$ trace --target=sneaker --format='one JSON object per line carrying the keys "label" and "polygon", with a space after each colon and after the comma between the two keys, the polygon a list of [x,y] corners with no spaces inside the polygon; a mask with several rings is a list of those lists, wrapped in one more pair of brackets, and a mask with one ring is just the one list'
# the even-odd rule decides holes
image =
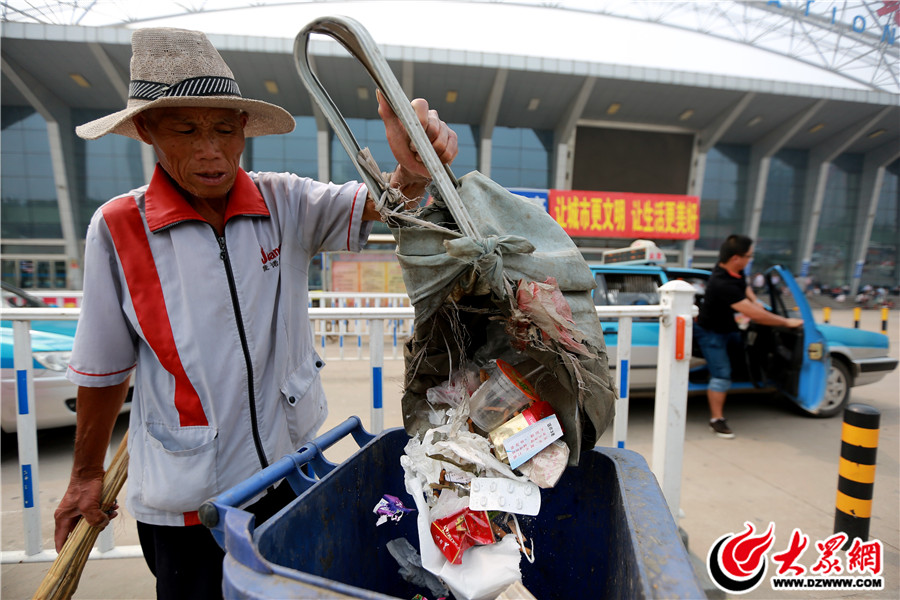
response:
{"label": "sneaker", "polygon": [[719,437],[729,439],[736,437],[730,428],[729,428],[725,419],[717,419],[710,422],[710,429]]}

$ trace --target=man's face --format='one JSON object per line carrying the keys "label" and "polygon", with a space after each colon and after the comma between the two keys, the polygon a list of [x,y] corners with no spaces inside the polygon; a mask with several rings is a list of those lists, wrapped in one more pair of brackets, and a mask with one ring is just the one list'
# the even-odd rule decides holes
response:
{"label": "man's face", "polygon": [[239,169],[239,163],[245,142],[243,130],[248,118],[246,114],[232,109],[192,107],[150,109],[136,116],[134,122],[142,139],[153,146],[160,164],[181,188],[193,196],[205,199],[225,199],[233,185]]}

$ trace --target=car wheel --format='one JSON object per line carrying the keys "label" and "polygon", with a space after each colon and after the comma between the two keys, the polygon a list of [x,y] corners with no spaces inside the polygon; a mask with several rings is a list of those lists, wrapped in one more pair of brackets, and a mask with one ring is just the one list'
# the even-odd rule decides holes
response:
{"label": "car wheel", "polygon": [[827,380],[824,400],[818,409],[814,411],[804,411],[808,416],[820,418],[829,418],[841,413],[848,402],[852,385],[852,379],[848,368],[843,361],[833,358]]}

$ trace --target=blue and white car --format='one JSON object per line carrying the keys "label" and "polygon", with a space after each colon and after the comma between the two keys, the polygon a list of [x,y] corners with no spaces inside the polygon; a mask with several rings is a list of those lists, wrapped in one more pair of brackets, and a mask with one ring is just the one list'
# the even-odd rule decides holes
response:
{"label": "blue and white car", "polygon": [[[743,346],[730,349],[733,391],[762,391],[779,393],[793,400],[805,414],[815,417],[830,417],[841,413],[849,400],[851,387],[876,382],[897,367],[897,359],[890,357],[888,337],[880,333],[816,323],[810,306],[791,273],[783,267],[774,266],[765,273],[765,287],[757,292],[759,300],[767,304],[767,309],[782,316],[803,318],[804,326],[797,330],[745,323],[742,330]],[[591,266],[597,286],[594,292],[595,305],[651,305],[659,303],[659,287],[671,280],[683,280],[693,285],[696,291],[695,302],[700,304],[710,271],[704,270],[641,264],[605,264]],[[632,328],[632,348],[629,389],[632,395],[651,393],[655,390],[659,325],[657,319],[635,319]],[[705,392],[708,379],[708,370],[695,344],[688,393]],[[603,321],[602,327],[609,354],[611,370],[615,368],[618,321]]]}
{"label": "blue and white car", "polygon": [[[76,320],[62,321],[33,321],[30,326],[33,363],[35,420],[37,429],[42,429],[74,425],[76,421],[76,397],[77,387],[65,378],[75,334]],[[0,369],[2,376],[0,391],[0,429],[5,434],[16,432],[18,408],[14,362],[12,320],[3,320],[0,324]],[[3,281],[2,286],[2,308],[27,307],[32,308],[49,307],[43,301]],[[130,411],[130,393],[122,411]]]}

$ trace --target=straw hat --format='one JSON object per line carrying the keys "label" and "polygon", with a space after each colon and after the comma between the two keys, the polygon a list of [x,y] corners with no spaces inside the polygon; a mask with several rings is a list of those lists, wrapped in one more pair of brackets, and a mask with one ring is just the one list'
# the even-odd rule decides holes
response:
{"label": "straw hat", "polygon": [[136,114],[150,108],[161,107],[197,107],[236,108],[250,115],[244,132],[247,137],[286,133],[293,130],[295,123],[293,117],[283,108],[261,101],[243,98],[231,71],[217,51],[202,32],[170,28],[148,28],[136,30],[132,37],[131,79],[127,104],[125,109],[77,127],[75,132],[84,139],[95,139],[112,132],[141,140],[131,118]]}

